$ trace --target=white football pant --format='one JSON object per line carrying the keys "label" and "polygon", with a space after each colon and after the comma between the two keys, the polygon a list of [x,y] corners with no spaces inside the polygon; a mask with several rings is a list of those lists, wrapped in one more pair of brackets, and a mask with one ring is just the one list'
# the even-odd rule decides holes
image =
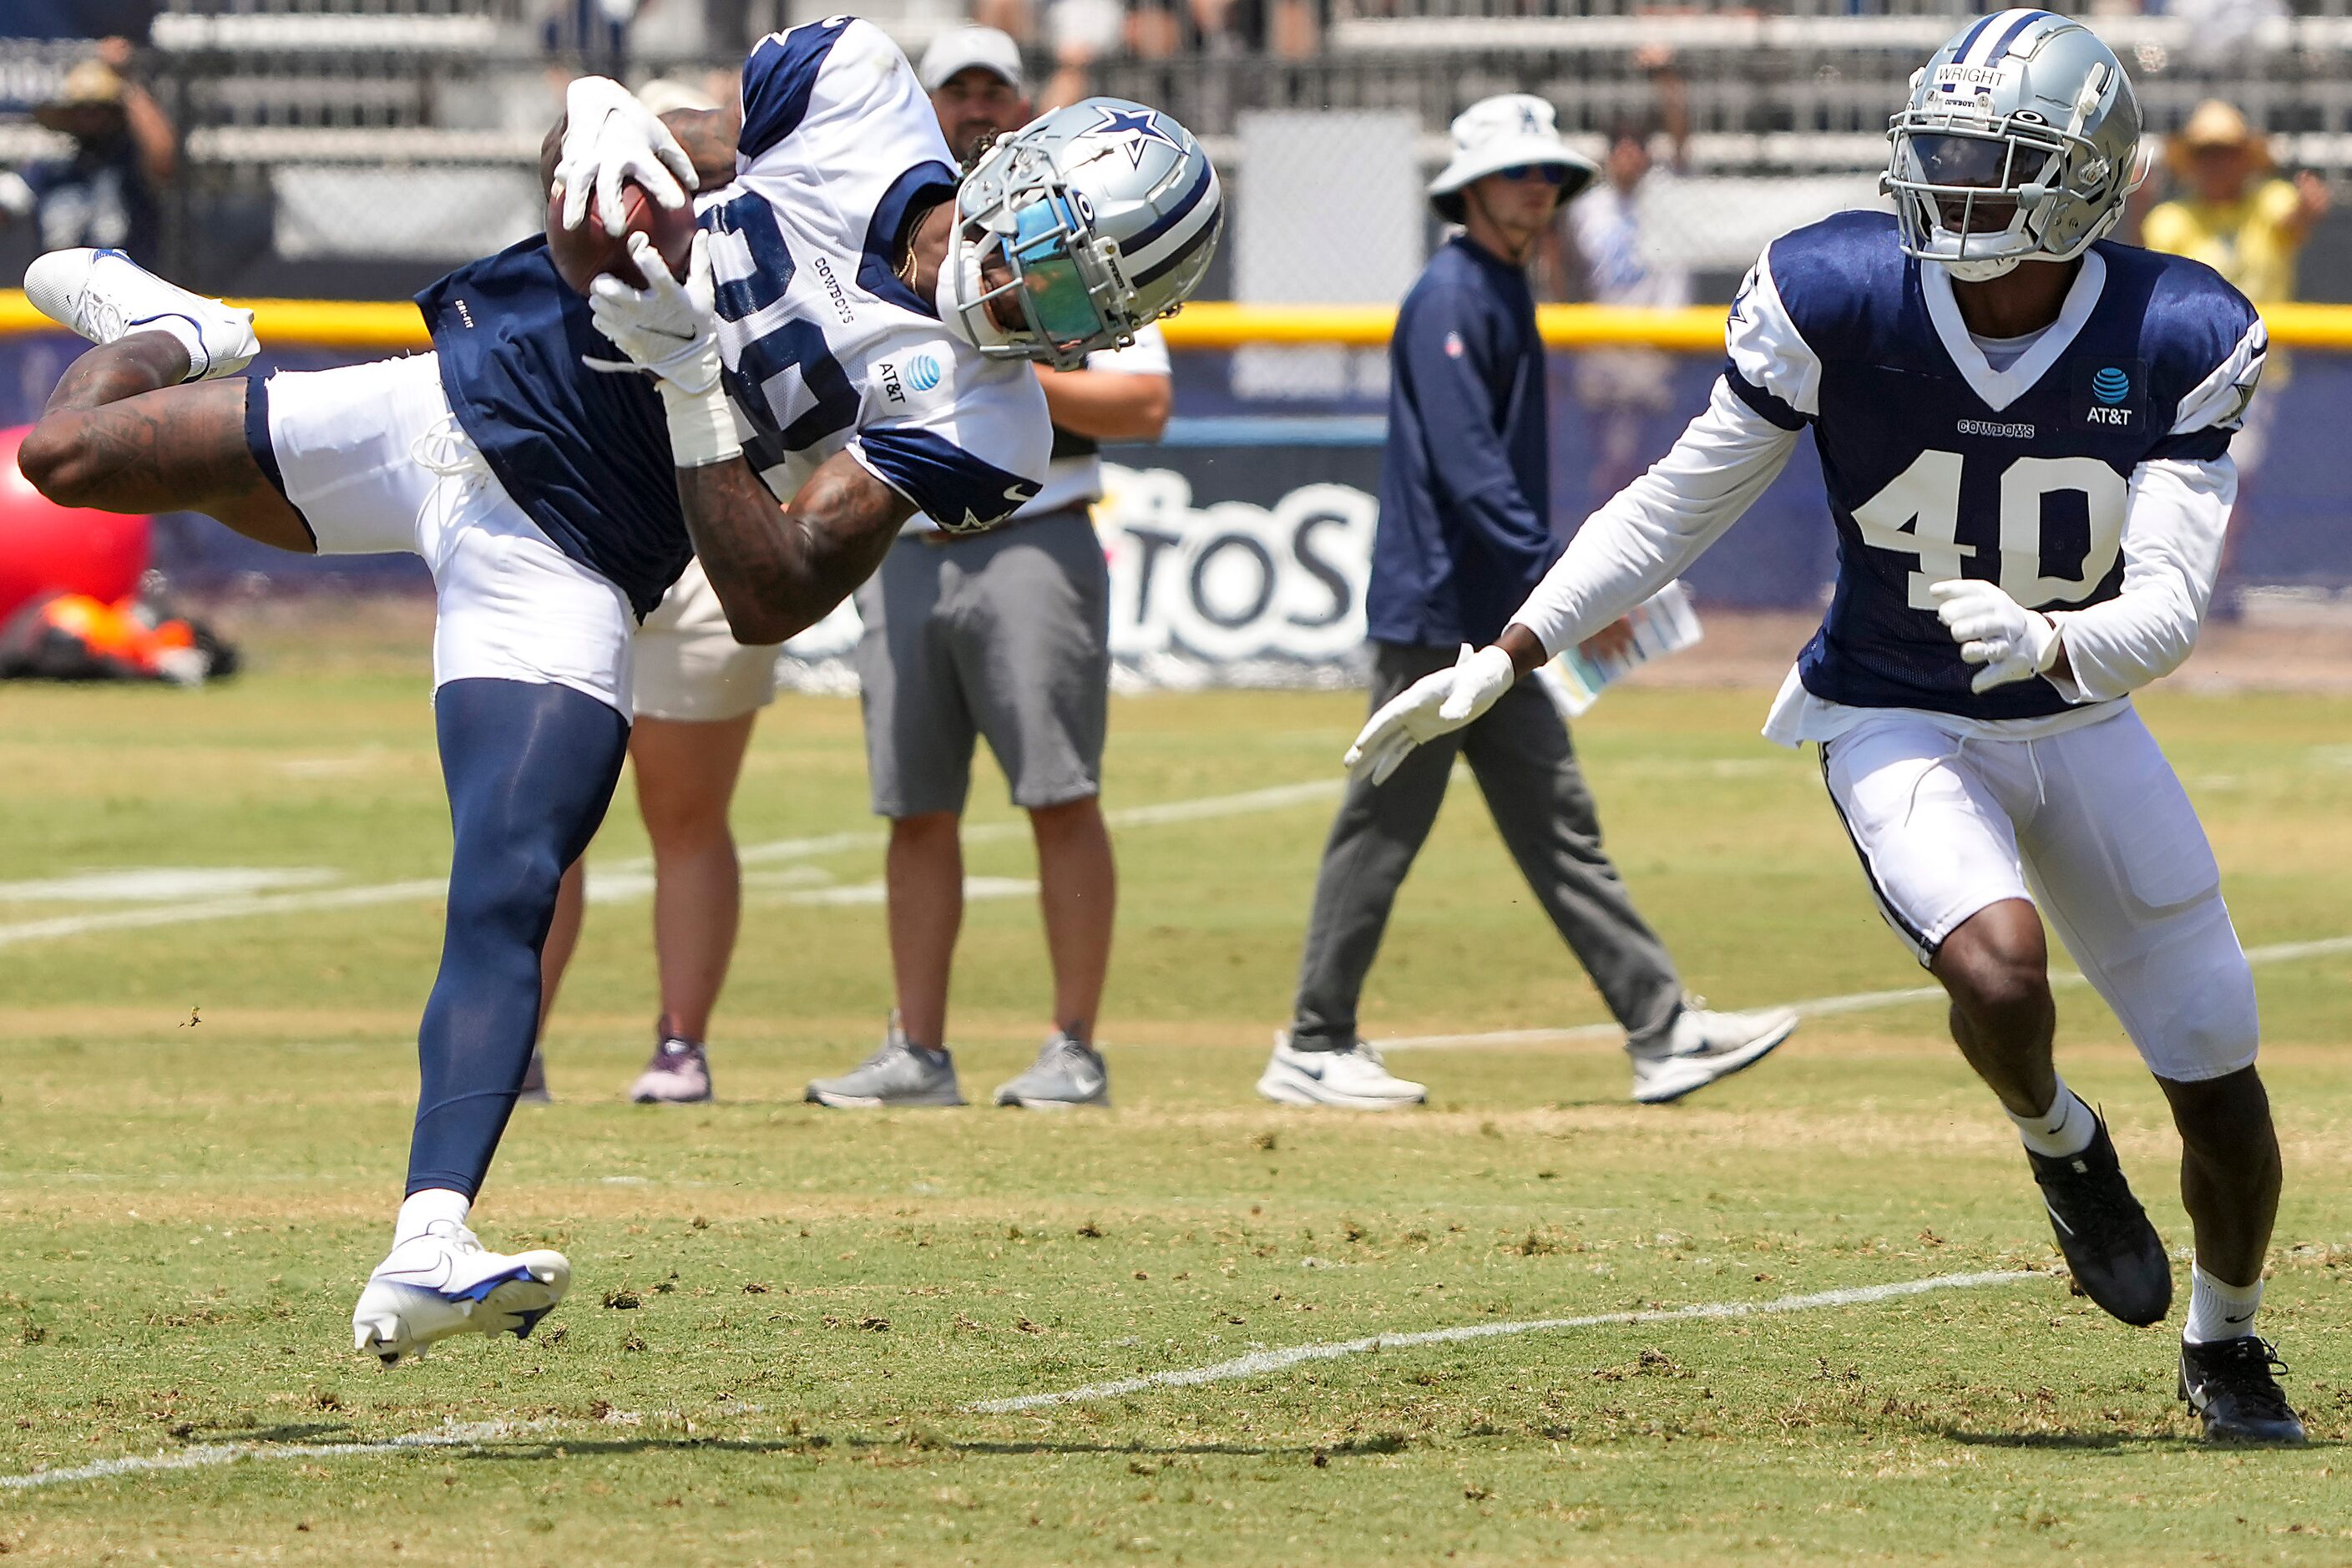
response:
{"label": "white football pant", "polygon": [[2112,718],[2038,739],[2010,741],[1956,736],[1927,717],[1897,710],[1870,719],[1822,747],[1824,776],[1885,919],[1926,965],[1953,930],[1985,907],[2010,898],[2032,900],[2087,979],[2114,1010],[2152,1072],[2172,1081],[2210,1080],[2253,1063],[2259,1033],[2252,978],[2221,893],[2218,865],[2183,787],[2137,713],[2124,707]]}

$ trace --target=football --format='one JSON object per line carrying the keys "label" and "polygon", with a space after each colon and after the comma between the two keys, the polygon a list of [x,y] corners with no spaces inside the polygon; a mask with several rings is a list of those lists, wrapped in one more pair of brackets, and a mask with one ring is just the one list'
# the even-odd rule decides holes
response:
{"label": "football", "polygon": [[631,182],[622,186],[627,228],[621,237],[610,236],[603,226],[596,198],[592,195],[582,226],[568,230],[562,226],[562,193],[551,190],[545,226],[551,257],[565,283],[584,296],[596,277],[608,272],[634,288],[644,288],[646,280],[627,251],[627,233],[646,233],[674,276],[683,278],[696,226],[692,204],[675,210],[664,208],[638,185]]}

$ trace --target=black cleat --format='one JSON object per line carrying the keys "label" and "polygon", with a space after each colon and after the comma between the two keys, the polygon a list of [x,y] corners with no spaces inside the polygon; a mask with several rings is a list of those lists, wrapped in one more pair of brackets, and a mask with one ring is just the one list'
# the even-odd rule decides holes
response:
{"label": "black cleat", "polygon": [[2252,1335],[2202,1344],[2183,1342],[2179,1375],[2179,1394],[2200,1419],[2206,1442],[2297,1446],[2307,1441],[2304,1425],[2287,1402],[2273,1374],[2290,1370],[2276,1357],[2273,1344]]}
{"label": "black cleat", "polygon": [[2171,1305],[2173,1283],[2165,1247],[2125,1178],[2103,1118],[2089,1146],[2076,1155],[2052,1158],[2027,1151],[2036,1181],[2042,1190],[2059,1246],[2079,1287],[2103,1310],[2124,1322],[2142,1327],[2162,1321]]}

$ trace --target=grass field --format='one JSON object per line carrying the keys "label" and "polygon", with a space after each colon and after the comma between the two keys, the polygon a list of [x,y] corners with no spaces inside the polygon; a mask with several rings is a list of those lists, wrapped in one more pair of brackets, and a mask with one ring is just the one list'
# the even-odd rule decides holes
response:
{"label": "grass field", "polygon": [[[591,858],[604,889],[550,1041],[558,1105],[519,1113],[477,1219],[492,1246],[559,1245],[574,1262],[574,1294],[530,1342],[461,1341],[389,1373],[348,1352],[351,1300],[388,1239],[414,1091],[413,1021],[434,966],[446,843],[419,642],[348,638],[310,654],[265,641],[254,677],[209,693],[0,689],[0,1478],[166,1458],[100,1478],[0,1488],[0,1552],[13,1562],[2352,1562],[2352,1252],[2343,1205],[2352,1166],[2352,951],[2275,960],[2258,969],[2290,1180],[2266,1312],[2316,1441],[2300,1453],[2202,1451],[2171,1397],[2172,1331],[2124,1329],[2043,1274],[1836,1306],[1511,1332],[1245,1369],[1243,1375],[990,1414],[974,1405],[1369,1336],[1789,1298],[1950,1276],[2049,1269],[2055,1258],[2014,1138],[1918,1002],[1816,1018],[1769,1064],[1678,1109],[1636,1110],[1614,1047],[1596,1038],[1400,1051],[1433,1106],[1383,1119],[1287,1112],[1250,1087],[1284,1011],[1339,752],[1360,713],[1352,696],[1203,695],[1117,704],[1108,803],[1222,802],[1122,826],[1123,910],[1107,1022],[1118,1110],[1056,1119],[982,1110],[861,1118],[801,1106],[800,1086],[870,1048],[888,984],[855,704],[788,699],[764,722],[738,810],[751,871],[745,934],[713,1051],[720,1103],[680,1111],[620,1102],[647,1045],[653,984],[626,799]],[[1621,864],[1695,985],[1728,1005],[1916,986],[1923,978],[1876,920],[1810,760],[1758,741],[1761,692],[1616,693],[1579,731]],[[2160,694],[2144,705],[2207,815],[2245,940],[2258,947],[2352,934],[2352,699]],[[1375,979],[1367,1027],[1390,1037],[1576,1026],[1604,1016],[1532,906],[1465,784],[1409,888]],[[1010,895],[971,904],[952,1031],[969,1092],[990,1089],[1035,1048],[1045,984],[1031,902]],[[2167,1239],[2185,1243],[2161,1102],[2104,1010],[2080,987],[2061,994],[2063,1068],[2106,1112]],[[265,868],[278,881],[176,891],[59,880],[128,868]],[[1023,834],[1009,825],[976,838],[969,869],[1013,889],[1033,873]],[[1012,823],[991,773],[973,821]]]}

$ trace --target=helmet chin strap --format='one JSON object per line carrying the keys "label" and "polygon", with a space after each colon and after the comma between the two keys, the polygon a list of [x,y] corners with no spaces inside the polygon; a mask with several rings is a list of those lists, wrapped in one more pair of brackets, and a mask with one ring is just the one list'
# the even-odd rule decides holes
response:
{"label": "helmet chin strap", "polygon": [[1955,280],[1971,282],[1988,281],[2006,275],[2014,270],[2024,258],[2016,257],[1966,260],[1938,260]]}
{"label": "helmet chin strap", "polygon": [[972,346],[982,348],[1005,344],[1012,341],[979,301],[986,290],[981,282],[979,258],[959,226],[951,229],[947,254],[940,267],[935,292],[935,305],[941,321],[951,333]]}

